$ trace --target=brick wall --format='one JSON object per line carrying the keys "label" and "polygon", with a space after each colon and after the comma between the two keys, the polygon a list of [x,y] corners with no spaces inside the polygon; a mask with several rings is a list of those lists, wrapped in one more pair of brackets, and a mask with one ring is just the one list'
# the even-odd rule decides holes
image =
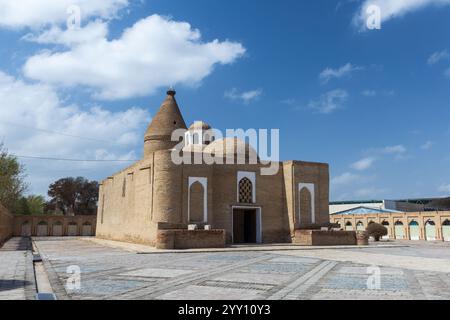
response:
{"label": "brick wall", "polygon": [[310,230],[296,230],[295,233],[294,243],[298,244],[311,246],[336,245],[356,245],[356,232],[352,231],[332,231]]}
{"label": "brick wall", "polygon": [[33,216],[21,215],[19,216],[14,216],[13,233],[14,236],[94,236],[96,232],[96,216],[68,216],[46,215],[35,215]]}
{"label": "brick wall", "polygon": [[0,203],[0,247],[12,236],[13,230],[13,217],[6,208],[4,208]]}
{"label": "brick wall", "polygon": [[156,247],[160,249],[183,249],[206,248],[221,248],[225,247],[225,230],[197,230],[193,231],[182,229],[175,229],[171,230],[158,230]]}

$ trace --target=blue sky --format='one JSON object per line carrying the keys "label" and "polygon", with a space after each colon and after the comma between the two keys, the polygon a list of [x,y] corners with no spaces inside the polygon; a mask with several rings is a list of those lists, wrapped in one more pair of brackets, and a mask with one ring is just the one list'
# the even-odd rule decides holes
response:
{"label": "blue sky", "polygon": [[[170,83],[175,86],[179,103],[186,121],[203,120],[218,128],[280,128],[280,158],[330,163],[331,200],[443,196],[450,195],[450,0],[307,1],[285,0],[246,1],[170,0],[127,1],[41,0],[28,12],[7,0],[0,0],[0,138],[11,152],[18,155],[81,159],[139,159],[142,155],[142,136],[149,121],[158,109]],[[123,167],[127,163],[89,163],[20,159],[26,166],[31,193],[46,193],[48,184],[59,177],[80,175],[100,180]],[[370,3],[381,8],[381,30],[367,30],[361,17]],[[73,31],[67,29],[67,7],[74,4],[81,8],[81,27]]]}

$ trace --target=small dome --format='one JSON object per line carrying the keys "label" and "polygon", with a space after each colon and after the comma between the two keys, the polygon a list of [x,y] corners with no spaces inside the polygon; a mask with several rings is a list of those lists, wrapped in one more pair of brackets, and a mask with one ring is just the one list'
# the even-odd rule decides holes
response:
{"label": "small dome", "polygon": [[210,154],[215,155],[219,155],[223,152],[223,156],[232,155],[240,155],[244,152],[246,158],[251,157],[258,160],[258,156],[256,151],[253,147],[246,143],[242,140],[235,137],[230,137],[228,138],[220,139],[213,142],[204,149],[204,152]]}
{"label": "small dome", "polygon": [[198,130],[203,130],[205,131],[211,129],[211,126],[206,123],[202,121],[196,121],[189,127],[189,131]]}

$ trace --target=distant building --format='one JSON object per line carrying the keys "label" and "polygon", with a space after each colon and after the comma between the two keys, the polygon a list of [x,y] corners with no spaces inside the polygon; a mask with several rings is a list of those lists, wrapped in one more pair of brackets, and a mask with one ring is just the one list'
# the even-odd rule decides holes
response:
{"label": "distant building", "polygon": [[382,210],[389,210],[405,212],[438,211],[450,211],[450,198],[420,198],[416,199],[390,200],[380,200],[358,201],[340,201],[330,202],[330,214],[335,214],[360,207],[377,209]]}
{"label": "distant building", "polygon": [[339,224],[342,229],[349,231],[364,231],[370,223],[379,223],[385,226],[388,230],[388,234],[385,238],[393,239],[412,240],[443,241],[450,241],[450,198],[426,198],[422,199],[398,200],[353,201],[330,202],[330,222]]}
{"label": "distant building", "polygon": [[330,222],[339,224],[341,228],[347,231],[362,231],[366,230],[367,226],[372,223],[378,223],[384,225],[388,230],[388,234],[387,238],[391,239],[408,240],[445,241],[450,241],[450,211],[441,211],[403,212],[383,209],[379,209],[363,207],[359,207],[340,212],[330,215]]}

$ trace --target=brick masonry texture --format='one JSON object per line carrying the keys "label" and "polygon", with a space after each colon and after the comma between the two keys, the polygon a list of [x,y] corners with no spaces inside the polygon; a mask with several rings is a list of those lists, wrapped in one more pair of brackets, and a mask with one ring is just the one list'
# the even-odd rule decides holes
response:
{"label": "brick masonry texture", "polygon": [[[344,229],[349,223],[354,231],[358,222],[361,222],[364,229],[372,222],[384,224],[388,230],[388,237],[391,239],[398,239],[417,240],[425,240],[450,241],[450,211],[440,211],[436,212],[403,212],[393,213],[371,214],[343,215],[335,214],[330,216],[330,222],[337,223]],[[430,221],[434,223],[434,226],[429,226],[428,230],[433,229],[433,239],[427,239],[427,222],[431,222]],[[410,225],[413,222],[417,223],[418,227],[414,237],[412,234]],[[396,224],[398,225],[396,229]]]}
{"label": "brick masonry texture", "polygon": [[[233,243],[233,208],[257,210],[262,215],[258,225],[261,229],[260,243],[291,242],[295,235],[294,231],[303,223],[311,222],[312,208],[300,208],[306,203],[314,207],[316,223],[329,223],[329,164],[295,161],[280,162],[278,172],[274,175],[261,175],[261,168],[267,167],[260,162],[253,164],[175,164],[171,157],[171,149],[175,144],[169,141],[172,130],[186,128],[174,94],[171,90],[145,134],[144,158],[127,168],[103,180],[100,187],[97,227],[97,238],[147,244],[156,246],[159,227],[162,223],[183,225],[186,229],[188,224],[195,223],[205,215],[207,221],[201,221],[200,225],[207,224],[217,230],[225,230],[225,242]],[[255,175],[254,203],[248,203],[249,196],[245,197],[245,203],[239,202],[239,171]],[[200,151],[217,146],[233,158],[239,152],[232,148],[243,143],[233,139],[217,140],[208,145],[196,145],[192,150]],[[299,190],[299,183],[314,185],[314,203],[300,201],[300,193],[308,196],[309,190]],[[204,196],[199,184],[189,185],[189,178],[204,178],[207,184]],[[245,144],[245,157],[250,157],[253,148]],[[205,196],[207,200],[206,207],[202,204]],[[247,194],[250,186],[246,184]],[[230,147],[229,143],[237,143]],[[217,241],[211,237],[211,242]],[[200,129],[208,125],[203,124]]]}
{"label": "brick masonry texture", "polygon": [[354,245],[357,243],[356,238],[356,232],[352,231],[331,231],[309,230],[295,230],[295,236],[294,243],[311,246],[341,245]]}
{"label": "brick masonry texture", "polygon": [[13,217],[5,207],[3,207],[0,203],[0,247],[2,246],[5,241],[6,241],[12,236],[13,232]]}

